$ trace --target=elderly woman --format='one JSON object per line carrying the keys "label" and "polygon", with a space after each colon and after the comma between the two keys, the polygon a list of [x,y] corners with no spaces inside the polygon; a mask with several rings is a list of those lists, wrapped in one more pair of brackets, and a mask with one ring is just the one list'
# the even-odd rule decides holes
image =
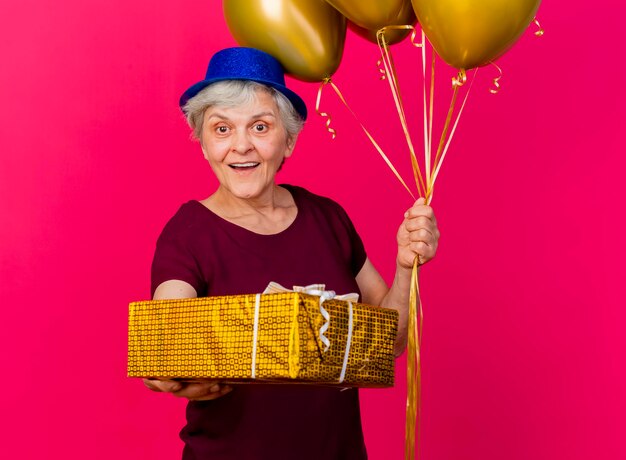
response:
{"label": "elderly woman", "polygon": [[[271,55],[249,48],[230,48],[213,55],[205,79],[188,89],[181,98],[181,106],[208,162],[219,182],[217,190],[205,200],[186,202],[166,225],[158,241],[152,268],[153,299],[164,299],[262,292],[271,280],[286,286],[320,283],[337,292],[360,292],[363,302],[399,310],[400,325],[396,346],[397,356],[404,351],[407,334],[407,314],[411,268],[415,256],[424,264],[435,256],[439,234],[432,209],[419,200],[405,214],[397,234],[397,268],[392,287],[388,287],[367,257],[362,241],[345,211],[335,202],[296,186],[276,184],[275,177],[286,158],[291,156],[308,111],[301,98],[285,86],[282,67]],[[146,379],[145,384],[152,390],[166,392],[188,399],[187,424],[180,434],[184,444],[183,459],[367,459],[361,426],[358,391],[306,385],[280,385],[258,384],[228,386],[215,381],[180,382]]]}

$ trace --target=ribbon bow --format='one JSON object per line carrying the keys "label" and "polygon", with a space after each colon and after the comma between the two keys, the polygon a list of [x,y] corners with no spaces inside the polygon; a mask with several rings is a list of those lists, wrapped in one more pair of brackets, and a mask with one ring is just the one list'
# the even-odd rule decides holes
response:
{"label": "ribbon bow", "polygon": [[[358,302],[359,298],[359,294],[353,293],[338,295],[333,291],[329,290],[325,290],[325,284],[314,284],[306,286],[295,286],[290,290],[275,282],[270,282],[263,294],[281,293],[290,292],[296,292],[319,296],[320,300],[319,302],[320,312],[325,321],[320,329],[319,334],[320,339],[324,345],[323,352],[327,352],[330,347],[330,340],[323,334],[328,330],[330,323],[330,315],[323,305],[326,300],[335,299],[348,302],[348,313],[349,317],[348,326],[348,331],[342,369],[339,378],[339,383],[343,382],[345,378],[351,344],[353,329],[353,302]],[[296,369],[297,365],[290,362],[290,368]]]}
{"label": "ribbon bow", "polygon": [[305,286],[293,286],[293,289],[288,289],[276,282],[270,282],[262,294],[267,294],[291,292],[296,292],[303,293],[320,297],[320,312],[325,321],[320,329],[319,334],[320,339],[324,345],[324,353],[330,348],[330,340],[325,336],[330,324],[330,315],[327,310],[323,307],[323,303],[327,300],[334,299],[350,302],[358,302],[359,296],[357,293],[350,293],[341,295],[337,295],[333,290],[325,290],[325,284],[313,284]]}

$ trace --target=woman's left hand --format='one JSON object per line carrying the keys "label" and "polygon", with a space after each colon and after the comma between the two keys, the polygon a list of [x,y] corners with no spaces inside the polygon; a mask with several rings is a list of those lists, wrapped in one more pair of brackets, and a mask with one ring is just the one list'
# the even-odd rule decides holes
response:
{"label": "woman's left hand", "polygon": [[437,226],[437,222],[432,208],[425,204],[424,198],[420,198],[415,203],[404,215],[405,218],[398,231],[397,236],[398,249],[397,262],[400,267],[408,269],[412,268],[415,258],[418,257],[418,263],[422,265],[433,259],[437,250],[440,233]]}

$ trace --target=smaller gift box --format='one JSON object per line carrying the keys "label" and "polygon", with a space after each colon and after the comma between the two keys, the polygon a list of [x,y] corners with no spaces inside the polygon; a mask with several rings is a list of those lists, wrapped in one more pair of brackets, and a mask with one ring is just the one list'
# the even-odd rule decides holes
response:
{"label": "smaller gift box", "polygon": [[[132,377],[191,379],[207,378],[237,383],[254,381],[368,387],[386,387],[394,384],[394,345],[397,332],[398,315],[397,311],[330,297],[335,294],[318,285],[311,288],[300,288],[300,292],[288,292],[132,302],[129,307],[128,375]],[[272,282],[269,290],[275,292],[278,285]]]}

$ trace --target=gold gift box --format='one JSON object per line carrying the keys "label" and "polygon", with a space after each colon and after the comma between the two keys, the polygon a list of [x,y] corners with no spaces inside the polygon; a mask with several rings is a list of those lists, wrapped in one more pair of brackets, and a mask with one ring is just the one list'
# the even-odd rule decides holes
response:
{"label": "gold gift box", "polygon": [[[398,315],[395,310],[332,299],[320,303],[320,297],[302,293],[289,293],[221,296],[187,299],[143,301],[130,303],[129,309],[128,375],[132,377],[145,377],[191,379],[205,378],[240,383],[250,381],[327,384],[351,387],[385,387],[394,385],[394,344],[397,331]],[[324,318],[320,305],[329,313],[329,319]]]}

